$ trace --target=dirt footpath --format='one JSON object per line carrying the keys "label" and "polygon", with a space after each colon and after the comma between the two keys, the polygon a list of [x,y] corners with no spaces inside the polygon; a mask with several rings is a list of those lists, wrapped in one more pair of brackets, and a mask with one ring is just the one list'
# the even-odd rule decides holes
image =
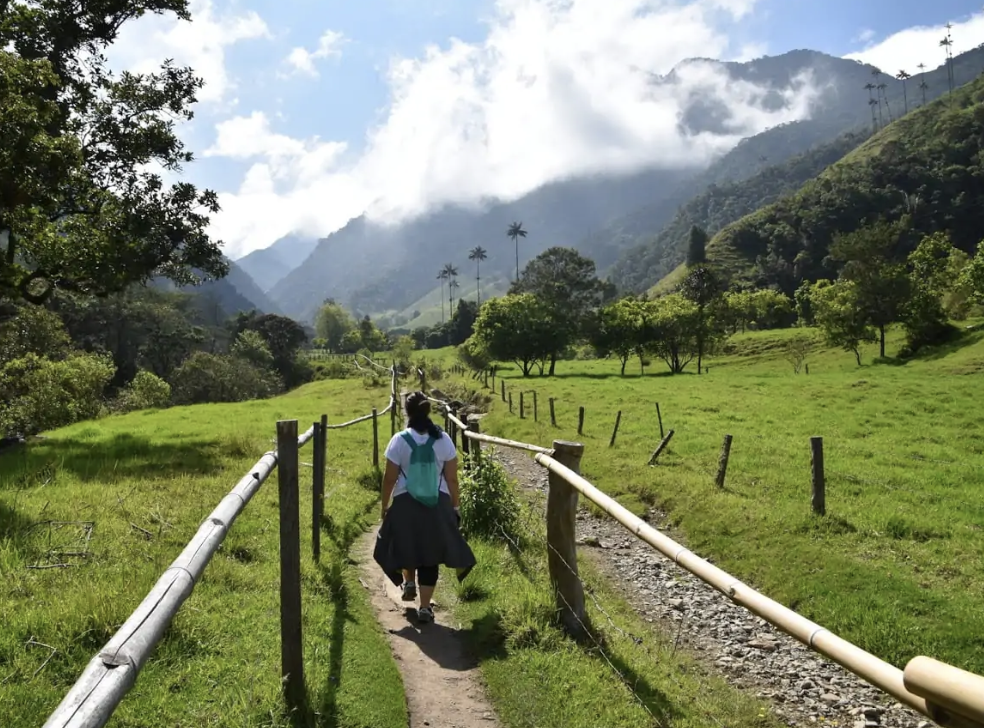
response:
{"label": "dirt footpath", "polygon": [[[363,535],[353,551],[354,558],[358,561],[363,584],[368,590],[377,619],[386,632],[395,659],[402,676],[408,704],[410,728],[499,728],[500,724],[486,696],[477,663],[469,656],[462,633],[451,621],[451,615],[435,604],[435,622],[419,625],[416,620],[415,603],[402,603],[400,590],[387,579],[371,557],[377,529],[373,528]],[[442,585],[439,584],[436,601],[440,601]]]}

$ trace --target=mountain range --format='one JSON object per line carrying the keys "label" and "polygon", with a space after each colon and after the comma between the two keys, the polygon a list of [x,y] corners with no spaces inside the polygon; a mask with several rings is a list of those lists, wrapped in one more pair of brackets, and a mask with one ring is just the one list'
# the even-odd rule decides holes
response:
{"label": "mountain range", "polygon": [[[665,77],[654,77],[654,83],[675,83],[691,64],[709,64],[736,81],[754,82],[764,90],[759,102],[764,109],[785,103],[786,92],[807,77],[817,93],[809,119],[780,125],[748,138],[704,168],[648,169],[620,175],[598,175],[552,182],[516,200],[473,207],[445,206],[399,225],[382,227],[361,216],[320,241],[292,234],[237,261],[241,271],[254,279],[257,286],[231,284],[256,307],[310,322],[324,299],[332,298],[358,313],[382,318],[381,325],[420,301],[439,302],[436,274],[445,263],[453,263],[466,281],[474,274],[467,251],[479,244],[490,252],[482,267],[482,279],[504,281],[515,275],[515,251],[505,232],[510,223],[520,220],[530,235],[520,241],[520,266],[546,248],[557,245],[572,246],[595,260],[599,270],[625,291],[642,291],[656,284],[682,261],[690,225],[699,223],[713,233],[791,192],[867,139],[873,128],[947,92],[947,71],[943,66],[901,81],[870,66],[806,49],[744,63],[723,63],[702,59],[686,60]],[[685,133],[728,133],[732,110],[713,95],[695,88],[678,123]],[[984,52],[977,49],[953,58],[952,69],[958,86],[980,74]],[[428,312],[416,310],[412,314],[423,318]]]}

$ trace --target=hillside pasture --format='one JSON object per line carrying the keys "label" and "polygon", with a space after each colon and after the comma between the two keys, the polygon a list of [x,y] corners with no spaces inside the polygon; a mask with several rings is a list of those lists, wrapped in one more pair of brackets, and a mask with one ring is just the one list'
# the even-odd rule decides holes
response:
{"label": "hillside pasture", "polygon": [[[514,366],[500,372],[513,399],[513,414],[497,395],[482,429],[491,434],[547,445],[554,439],[579,440],[587,446],[581,469],[588,479],[642,515],[652,503],[665,512],[693,550],[808,617],[900,667],[914,655],[927,654],[972,671],[984,672],[983,613],[984,489],[984,334],[971,332],[955,344],[904,364],[894,360],[873,364],[874,346],[867,350],[860,368],[848,352],[817,348],[806,358],[810,374],[795,374],[784,356],[786,342],[805,333],[794,330],[738,335],[730,341],[731,354],[710,360],[709,374],[669,376],[658,359],[639,377],[638,361],[630,363],[623,378],[615,360],[558,362],[556,377],[521,377]],[[826,466],[826,517],[811,514],[811,436],[823,436]],[[723,435],[734,435],[726,486],[719,491],[714,482]],[[646,465],[661,436],[655,410],[659,402],[665,429],[676,431],[654,468]],[[537,390],[540,422],[533,421],[531,394],[526,396],[526,419],[519,418],[519,392]],[[619,409],[623,416],[614,448],[608,445]],[[578,406],[586,407],[584,435],[577,435]],[[548,400],[554,397],[558,426],[550,426]],[[892,352],[902,344],[897,334],[889,341]]]}
{"label": "hillside pasture", "polygon": [[[4,584],[0,610],[0,711],[6,728],[37,727],[51,713],[93,656],[124,621],[197,530],[201,522],[265,451],[273,449],[277,419],[297,419],[303,431],[325,411],[337,423],[386,405],[388,388],[368,389],[350,380],[314,383],[277,399],[229,405],[207,405],[140,412],[82,423],[50,433],[35,445],[0,453],[0,571]],[[275,472],[245,509],[110,723],[117,727],[153,724],[174,728],[290,725],[280,698],[279,553],[277,477]],[[303,613],[306,680],[316,725],[352,728],[403,728],[408,721],[401,679],[356,573],[345,556],[353,539],[377,514],[378,495],[370,480],[371,424],[329,431],[325,513],[334,526],[323,535],[321,566],[312,562],[310,542],[310,468],[301,467],[301,526]],[[311,462],[311,444],[301,450],[301,462]],[[60,568],[30,568],[67,562]]]}

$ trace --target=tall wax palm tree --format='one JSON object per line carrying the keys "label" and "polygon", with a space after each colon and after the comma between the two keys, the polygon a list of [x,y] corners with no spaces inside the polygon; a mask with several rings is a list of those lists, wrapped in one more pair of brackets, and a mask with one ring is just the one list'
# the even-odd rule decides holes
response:
{"label": "tall wax palm tree", "polygon": [[[452,278],[449,283],[450,294],[452,303],[452,312],[453,310],[453,301],[454,291],[460,287],[458,282],[456,278]],[[455,318],[453,312],[451,318]]]}
{"label": "tall wax palm tree", "polygon": [[952,41],[951,30],[952,26],[949,22],[946,24],[947,34],[943,39],[939,41],[939,46],[945,49],[946,62],[949,90],[952,93],[954,89],[954,80],[952,64]]}
{"label": "tall wax palm tree", "polygon": [[442,272],[449,281],[449,312],[448,317],[449,319],[453,318],[453,286],[456,282],[455,279],[459,274],[457,269],[452,263],[447,263],[442,270]]}
{"label": "tall wax palm tree", "polygon": [[518,244],[518,240],[520,237],[525,238],[527,235],[527,231],[523,229],[522,222],[515,222],[509,225],[506,235],[514,241],[516,252],[516,283],[519,279],[519,265]]}
{"label": "tall wax palm tree", "polygon": [[479,309],[481,305],[480,292],[480,263],[487,259],[487,252],[482,246],[477,246],[469,252],[469,260],[472,260],[476,262],[476,302]]}
{"label": "tall wax palm tree", "polygon": [[444,281],[448,280],[448,276],[446,268],[440,270],[437,276],[441,283],[441,292],[440,297],[442,309],[442,325],[445,321],[443,295]]}
{"label": "tall wax palm tree", "polygon": [[880,106],[879,101],[872,97],[869,101],[869,105],[871,110],[872,118],[873,129],[876,130],[878,129],[878,122],[875,109],[876,105]]}
{"label": "tall wax palm tree", "polygon": [[897,79],[901,80],[903,87],[904,101],[904,105],[905,113],[908,114],[907,86],[907,80],[912,76],[902,68],[896,75]]}
{"label": "tall wax palm tree", "polygon": [[924,78],[919,85],[922,95],[922,102],[924,106],[926,103],[926,92],[929,87]]}
{"label": "tall wax palm tree", "polygon": [[864,88],[869,91],[869,105],[871,112],[873,129],[877,130],[877,123],[875,113],[875,103],[877,103],[874,98],[873,92],[877,86],[873,83],[870,82],[865,84]]}
{"label": "tall wax palm tree", "polygon": [[887,85],[884,81],[877,85],[880,99],[884,103],[887,113],[888,111],[889,122],[894,120],[887,96],[886,89],[887,91]]}

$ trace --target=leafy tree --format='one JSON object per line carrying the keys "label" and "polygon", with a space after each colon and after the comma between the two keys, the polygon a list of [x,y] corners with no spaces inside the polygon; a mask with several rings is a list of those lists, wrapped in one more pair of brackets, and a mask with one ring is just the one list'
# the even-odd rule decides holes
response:
{"label": "leafy tree", "polygon": [[909,295],[902,309],[902,319],[907,333],[906,353],[911,354],[923,346],[939,342],[953,331],[943,305],[944,297],[955,282],[951,275],[951,261],[954,249],[945,233],[936,233],[925,237],[908,257],[909,277]]}
{"label": "leafy tree", "polygon": [[363,348],[361,331],[357,328],[344,333],[341,343],[341,352],[349,354],[354,353]]}
{"label": "leafy tree", "polygon": [[542,375],[545,359],[561,348],[564,337],[558,330],[547,306],[530,293],[523,293],[491,299],[484,304],[475,325],[475,339],[495,361],[515,361],[520,367],[524,377],[530,374],[534,365],[538,364]]}
{"label": "leafy tree", "polygon": [[0,5],[0,183],[0,236],[5,240],[0,255],[0,296],[40,303],[57,289],[102,295],[117,291],[160,275],[182,284],[225,275],[228,269],[217,244],[207,237],[208,215],[218,211],[217,195],[181,181],[168,188],[148,164],[174,171],[193,159],[175,132],[175,122],[192,118],[190,107],[203,83],[190,70],[167,63],[156,73],[115,75],[107,68],[104,53],[125,23],[149,12],[189,19],[187,0],[110,0],[98,3],[50,2],[17,2]]}
{"label": "leafy tree", "polygon": [[55,313],[41,306],[21,305],[16,308],[16,314],[8,320],[0,324],[0,362],[9,362],[33,354],[51,359],[60,359],[65,357],[71,349],[72,342],[62,321]]}
{"label": "leafy tree", "polygon": [[315,328],[318,336],[324,340],[326,349],[332,353],[340,353],[342,341],[346,333],[354,328],[355,324],[348,312],[341,306],[333,301],[328,301],[319,309],[315,322]]}
{"label": "leafy tree", "polygon": [[451,345],[456,346],[461,344],[473,334],[475,322],[478,316],[478,308],[474,302],[459,299],[457,308],[454,315],[449,323],[447,327]]}
{"label": "leafy tree", "polygon": [[869,318],[863,310],[861,304],[862,299],[858,284],[852,281],[840,281],[833,283],[828,280],[820,280],[810,288],[811,306],[815,320],[828,344],[854,353],[859,367],[861,363],[861,344],[868,342],[873,342],[878,340]]}
{"label": "leafy tree", "polygon": [[387,337],[375,324],[367,314],[359,321],[359,334],[362,347],[366,349],[373,355],[377,352],[384,350],[388,344]]}
{"label": "leafy tree", "polygon": [[184,405],[211,402],[236,402],[271,397],[283,388],[275,372],[259,369],[243,359],[233,356],[212,354],[204,352],[195,352],[176,370],[172,378],[172,396],[175,403]]}
{"label": "leafy tree", "polygon": [[243,331],[254,331],[261,335],[268,345],[274,361],[274,367],[288,388],[295,386],[305,381],[305,372],[299,364],[297,355],[300,348],[307,340],[307,335],[302,326],[290,318],[274,314],[262,314],[252,311],[247,313],[240,312],[233,322],[232,329],[234,336],[238,337]]}
{"label": "leafy tree", "polygon": [[230,354],[249,363],[260,370],[274,370],[274,357],[266,341],[257,331],[245,330],[240,333],[230,349]]}
{"label": "leafy tree", "polygon": [[171,398],[171,386],[165,381],[152,373],[142,369],[127,386],[121,391],[117,406],[123,412],[148,409],[158,409],[167,407]]}
{"label": "leafy tree", "polygon": [[709,344],[719,333],[719,326],[715,319],[714,307],[720,300],[725,287],[720,277],[709,265],[697,264],[689,269],[679,288],[681,295],[696,305],[697,317],[694,332],[696,338],[698,374],[702,373],[702,361]]}
{"label": "leafy tree", "polygon": [[510,294],[532,294],[541,302],[554,322],[556,347],[550,354],[550,364],[549,375],[553,375],[558,354],[577,340],[582,334],[588,318],[602,303],[606,290],[598,279],[594,262],[571,248],[552,247],[537,256],[526,265],[521,276],[510,288]]}
{"label": "leafy tree", "polygon": [[842,280],[855,283],[857,301],[862,313],[879,334],[879,357],[885,358],[885,333],[888,326],[898,321],[910,292],[910,280],[906,274],[905,265],[897,260],[897,251],[902,248],[909,221],[890,222],[879,220],[873,224],[849,233],[837,235],[831,248],[831,259],[845,263],[839,276]]}
{"label": "leafy tree", "polygon": [[962,281],[970,288],[972,297],[979,305],[984,305],[984,242],[978,248],[976,254],[964,270],[961,277]]}
{"label": "leafy tree", "polygon": [[642,314],[642,310],[646,302],[629,298],[625,298],[605,306],[598,313],[596,324],[592,330],[591,343],[599,357],[615,356],[620,364],[620,374],[624,376],[628,359],[635,353],[641,350],[643,342],[640,342]]}
{"label": "leafy tree", "polygon": [[695,224],[690,230],[686,261],[687,267],[704,264],[707,260],[706,251],[706,246],[709,240],[707,232],[701,227]]}
{"label": "leafy tree", "polygon": [[14,361],[0,362],[0,433],[19,433],[25,435],[52,429],[97,416],[103,410],[103,393],[113,374],[113,364],[106,355],[75,353],[57,362],[32,353]]}
{"label": "leafy tree", "polygon": [[786,327],[792,324],[795,316],[792,300],[782,292],[770,289],[764,289],[753,292],[749,296],[757,328],[761,330]]}
{"label": "leafy tree", "polygon": [[482,342],[473,335],[456,348],[458,357],[465,366],[477,371],[486,369],[492,364],[492,358]]}
{"label": "leafy tree", "polygon": [[642,335],[647,343],[646,349],[658,356],[666,363],[672,374],[682,373],[690,362],[699,356],[702,346],[707,346],[706,330],[702,339],[700,335],[702,316],[697,304],[681,294],[671,294],[647,303],[644,309],[644,318],[642,324]]}
{"label": "leafy tree", "polygon": [[417,348],[415,340],[411,336],[405,335],[398,338],[394,343],[392,350],[393,359],[399,369],[405,370],[410,367],[414,352]]}

